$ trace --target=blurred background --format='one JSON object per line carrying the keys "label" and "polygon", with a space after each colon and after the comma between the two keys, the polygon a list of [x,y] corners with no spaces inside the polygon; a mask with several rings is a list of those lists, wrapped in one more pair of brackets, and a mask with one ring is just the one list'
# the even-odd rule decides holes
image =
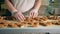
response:
{"label": "blurred background", "polygon": [[[42,4],[39,10],[39,15],[60,15],[60,0],[42,0]],[[5,16],[10,16],[11,14],[11,12],[10,14],[4,2],[4,0],[0,0],[0,15]]]}

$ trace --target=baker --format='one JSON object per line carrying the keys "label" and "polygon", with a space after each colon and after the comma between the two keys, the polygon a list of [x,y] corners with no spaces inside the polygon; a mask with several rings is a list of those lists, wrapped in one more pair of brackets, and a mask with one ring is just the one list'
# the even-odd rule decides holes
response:
{"label": "baker", "polygon": [[41,5],[41,0],[5,0],[5,2],[7,6],[9,11],[11,12],[12,16],[13,16],[20,21],[24,21],[25,17],[25,15],[28,15],[30,17],[28,18],[33,17],[33,18],[37,16],[38,16],[38,11]]}

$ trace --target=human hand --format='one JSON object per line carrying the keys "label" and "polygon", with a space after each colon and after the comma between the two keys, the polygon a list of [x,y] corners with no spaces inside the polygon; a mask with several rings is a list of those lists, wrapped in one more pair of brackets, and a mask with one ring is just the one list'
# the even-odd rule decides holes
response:
{"label": "human hand", "polygon": [[34,9],[33,9],[30,11],[29,18],[32,17],[33,18],[38,16],[38,10]]}
{"label": "human hand", "polygon": [[15,11],[17,12],[13,12],[12,15],[13,16],[18,20],[22,22],[23,20],[24,22],[25,18],[23,14],[19,11]]}

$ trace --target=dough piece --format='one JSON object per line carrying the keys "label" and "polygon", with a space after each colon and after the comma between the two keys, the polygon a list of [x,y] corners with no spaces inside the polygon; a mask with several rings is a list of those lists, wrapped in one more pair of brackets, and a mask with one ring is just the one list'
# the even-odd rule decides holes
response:
{"label": "dough piece", "polygon": [[3,20],[3,17],[0,16],[0,24]]}
{"label": "dough piece", "polygon": [[10,23],[9,26],[10,27],[14,28],[18,28],[18,26],[14,23]]}
{"label": "dough piece", "polygon": [[14,23],[18,26],[21,27],[22,25],[22,23],[20,22],[16,22],[18,23]]}
{"label": "dough piece", "polygon": [[4,28],[4,25],[2,24],[0,24],[0,28]]}
{"label": "dough piece", "polygon": [[4,22],[3,20],[3,25],[6,27],[8,27],[9,21],[5,20]]}
{"label": "dough piece", "polygon": [[58,16],[54,16],[53,19],[56,20],[58,19]]}

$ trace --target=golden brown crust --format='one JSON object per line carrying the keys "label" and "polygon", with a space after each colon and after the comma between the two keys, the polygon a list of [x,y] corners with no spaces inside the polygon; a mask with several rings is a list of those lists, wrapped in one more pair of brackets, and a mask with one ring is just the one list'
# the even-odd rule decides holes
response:
{"label": "golden brown crust", "polygon": [[9,26],[13,28],[17,28],[18,26],[14,23],[10,23]]}
{"label": "golden brown crust", "polygon": [[[56,16],[51,17],[49,16],[43,16],[45,17],[41,17],[29,18],[27,17],[24,22],[19,22],[21,21],[14,23],[13,21],[12,23],[7,20],[4,20],[3,17],[0,17],[0,23],[1,27],[0,25],[1,29],[3,27],[8,27],[15,28],[23,26],[26,27],[30,26],[33,27],[37,27],[41,25],[43,26],[47,26],[56,25],[60,25],[60,18],[59,18]],[[46,20],[58,20],[58,22],[52,22],[54,21],[51,22]]]}
{"label": "golden brown crust", "polygon": [[0,24],[0,28],[3,28],[5,26],[2,24]]}

